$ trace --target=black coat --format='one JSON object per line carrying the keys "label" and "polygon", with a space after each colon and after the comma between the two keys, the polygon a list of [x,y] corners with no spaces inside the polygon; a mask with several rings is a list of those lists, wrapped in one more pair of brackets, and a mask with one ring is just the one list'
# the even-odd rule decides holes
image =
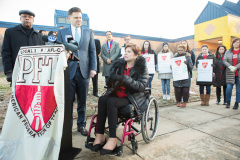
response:
{"label": "black coat", "polygon": [[7,29],[5,32],[2,48],[2,59],[4,67],[4,72],[5,74],[10,73],[12,73],[17,55],[20,48],[20,47],[25,46],[29,46],[44,45],[44,41],[42,41],[42,37],[41,34],[34,30],[33,31],[30,36],[30,37],[27,36],[25,32],[22,28],[22,25],[20,24],[15,27]]}
{"label": "black coat", "polygon": [[[215,71],[213,72],[215,72],[214,83],[213,83],[215,87],[216,87],[226,86],[226,67],[223,63],[223,61],[221,56],[219,53],[218,57],[216,57]],[[223,70],[220,69],[223,68]],[[223,56],[224,58],[224,55]]]}
{"label": "black coat", "polygon": [[106,94],[116,94],[116,91],[119,90],[120,86],[124,86],[125,87],[127,96],[129,100],[134,106],[137,111],[138,114],[143,113],[146,109],[149,102],[148,97],[149,96],[150,96],[148,92],[144,92],[144,91],[148,84],[148,79],[149,75],[148,74],[148,70],[146,66],[146,59],[141,56],[135,60],[135,62],[134,66],[130,71],[130,72],[129,76],[124,75],[123,77],[124,77],[122,82],[111,80],[111,76],[117,73],[119,75],[123,75],[124,69],[125,69],[126,61],[122,58],[115,62],[112,67],[110,73],[110,75],[107,81],[107,85],[112,88],[112,91],[111,91]]}
{"label": "black coat", "polygon": [[[213,73],[215,71],[216,61],[215,57],[210,51],[209,54],[206,59],[213,59]],[[199,60],[204,60],[203,53],[200,53],[197,58],[196,63],[196,69],[198,64],[199,64]],[[212,85],[214,83],[212,82],[198,82],[197,80],[197,85],[204,85],[204,86],[208,85]],[[214,81],[214,76],[213,79]]]}
{"label": "black coat", "polygon": [[100,73],[100,69],[99,60],[99,56],[101,51],[101,47],[100,40],[96,39],[94,39],[95,41],[96,52],[97,60],[97,73]]}

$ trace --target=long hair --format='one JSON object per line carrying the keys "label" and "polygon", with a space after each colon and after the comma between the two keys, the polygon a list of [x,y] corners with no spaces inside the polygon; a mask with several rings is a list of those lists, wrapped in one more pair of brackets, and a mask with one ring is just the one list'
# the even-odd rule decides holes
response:
{"label": "long hair", "polygon": [[149,43],[148,52],[150,54],[152,54],[152,51],[150,41],[146,40],[147,41],[144,41],[142,48],[141,54],[142,52],[142,55],[145,51],[144,46],[145,42],[148,42]]}
{"label": "long hair", "polygon": [[226,50],[226,46],[222,45],[219,45],[216,52],[216,58],[218,58],[219,54],[220,56],[219,50],[222,46],[224,48],[224,52],[223,55],[224,55],[227,49]]}
{"label": "long hair", "polygon": [[[233,45],[236,41],[239,41],[240,43],[240,38],[235,38],[237,39],[234,39],[231,45],[231,49],[229,50],[233,51],[234,48]],[[239,45],[239,47],[240,47],[240,46]]]}
{"label": "long hair", "polygon": [[188,42],[185,40],[181,41],[181,43],[182,45],[182,42],[186,42],[187,44],[186,52],[191,53],[191,52]]}

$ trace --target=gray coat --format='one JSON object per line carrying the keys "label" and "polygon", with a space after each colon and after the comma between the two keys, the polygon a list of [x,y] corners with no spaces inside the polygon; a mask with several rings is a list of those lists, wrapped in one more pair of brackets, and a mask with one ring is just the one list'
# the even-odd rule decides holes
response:
{"label": "gray coat", "polygon": [[[158,79],[172,79],[173,78],[172,73],[158,73]],[[167,52],[170,53],[171,57],[172,59],[173,57],[173,53],[171,52]],[[165,53],[159,52],[158,54],[167,54]],[[158,63],[157,65],[157,71],[158,69]]]}
{"label": "gray coat", "polygon": [[[223,61],[223,62],[226,67],[226,83],[229,84],[235,84],[235,73],[231,72],[228,67],[231,66],[233,66],[233,60],[232,62],[233,56],[233,54],[230,48],[225,54]],[[237,58],[237,64],[238,65],[234,66],[238,68],[237,71],[240,76],[240,53],[238,53]]]}
{"label": "gray coat", "polygon": [[[103,60],[103,68],[102,75],[105,76],[109,76],[110,72],[110,70],[115,60],[117,60],[119,53],[119,43],[118,43],[114,41],[113,40],[112,45],[110,52],[110,54],[109,56],[107,44],[105,42],[102,46],[101,53],[101,57]],[[111,64],[107,64],[107,59],[111,59],[112,63]]]}
{"label": "gray coat", "polygon": [[193,66],[190,53],[185,53],[187,52],[183,53],[182,55],[179,55],[179,53],[176,53],[174,57],[176,57],[185,56],[187,61],[188,61],[188,66],[187,64],[188,72],[188,76],[189,78],[185,80],[175,81],[173,81],[173,86],[176,87],[190,87],[191,81],[190,71],[193,69]]}

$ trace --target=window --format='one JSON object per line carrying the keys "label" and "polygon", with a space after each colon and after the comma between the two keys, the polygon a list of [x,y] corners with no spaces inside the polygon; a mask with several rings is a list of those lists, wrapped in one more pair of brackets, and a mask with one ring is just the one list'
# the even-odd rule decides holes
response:
{"label": "window", "polygon": [[66,19],[63,17],[59,17],[58,19],[58,23],[66,23]]}
{"label": "window", "polygon": [[71,23],[67,17],[66,22],[67,24],[71,24]]}
{"label": "window", "polygon": [[82,25],[88,26],[88,21],[87,20],[83,20],[82,23]]}

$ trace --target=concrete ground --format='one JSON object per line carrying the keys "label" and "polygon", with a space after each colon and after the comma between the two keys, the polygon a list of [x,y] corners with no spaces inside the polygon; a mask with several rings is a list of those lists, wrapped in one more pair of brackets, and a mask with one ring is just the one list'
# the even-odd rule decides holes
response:
{"label": "concrete ground", "polygon": [[[98,153],[94,153],[89,150],[85,149],[84,144],[86,137],[83,136],[77,131],[76,124],[73,128],[73,143],[74,147],[82,148],[82,152],[76,156],[75,160],[121,159],[139,160],[144,159],[149,160],[153,159],[166,160],[201,160],[205,159],[214,160],[231,160],[240,159],[240,110],[232,110],[233,102],[231,108],[232,109],[226,109],[224,105],[216,105],[214,100],[210,100],[210,106],[199,106],[200,102],[193,102],[188,104],[186,108],[179,108],[175,106],[162,107],[158,108],[160,113],[158,131],[154,140],[148,144],[143,141],[141,134],[137,136],[138,146],[139,146],[138,153],[134,155],[132,152],[132,148],[131,143],[125,140],[124,151],[122,157],[112,156],[102,156]],[[117,136],[119,139],[118,146],[122,135],[122,126],[117,129]],[[89,118],[87,123],[89,126],[90,120]],[[139,125],[135,124],[137,128],[140,128]]]}

